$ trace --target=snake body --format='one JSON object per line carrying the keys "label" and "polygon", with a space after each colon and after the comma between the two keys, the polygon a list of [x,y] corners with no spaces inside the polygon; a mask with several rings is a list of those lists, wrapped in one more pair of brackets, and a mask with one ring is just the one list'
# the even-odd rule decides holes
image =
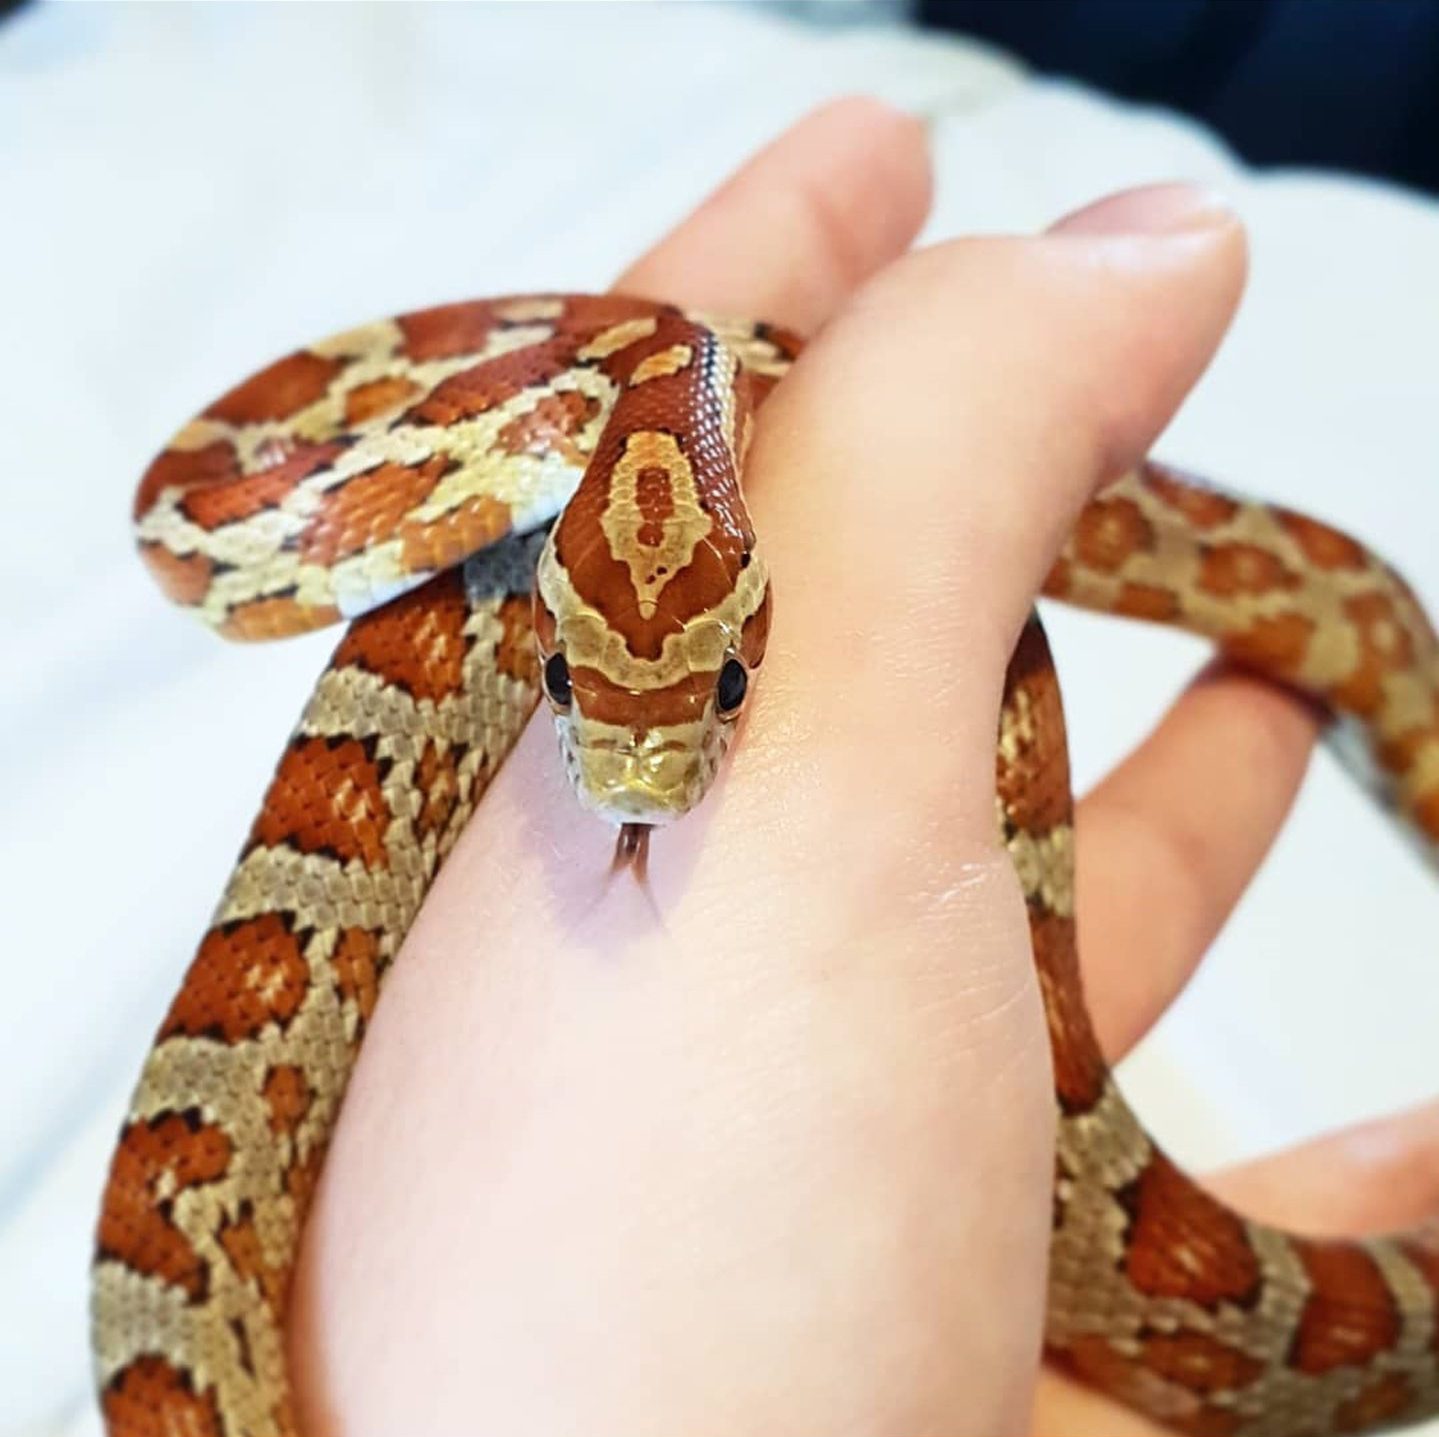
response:
{"label": "snake body", "polygon": [[[92,1299],[95,1373],[109,1433],[257,1437],[298,1431],[286,1370],[285,1315],[301,1227],[353,1064],[388,969],[436,872],[544,689],[555,709],[567,762],[582,799],[617,822],[657,823],[692,804],[714,774],[745,679],[763,656],[769,592],[738,486],[751,414],[799,352],[797,339],[763,325],[715,321],[632,298],[541,295],[452,305],[373,324],[294,353],[233,389],[178,433],[143,476],[135,508],[141,551],[169,596],[231,637],[268,638],[351,618],[283,756],[219,907],[151,1049],[112,1158],[99,1226]],[[1410,1421],[1439,1408],[1439,1247],[1419,1233],[1359,1243],[1298,1238],[1243,1219],[1201,1191],[1150,1140],[1114,1085],[1085,1012],[1075,946],[1071,797],[1058,685],[1037,617],[1026,626],[1010,665],[997,744],[997,824],[1026,896],[1052,1045],[1059,1119],[1047,1340],[1055,1361],[1177,1430],[1209,1437],[1351,1432]],[[1410,590],[1379,558],[1335,529],[1278,507],[1235,498],[1150,462],[1108,488],[1084,510],[1046,591],[1086,607],[1182,626],[1210,637],[1224,653],[1363,726],[1373,774],[1431,856],[1439,849],[1439,643]]]}

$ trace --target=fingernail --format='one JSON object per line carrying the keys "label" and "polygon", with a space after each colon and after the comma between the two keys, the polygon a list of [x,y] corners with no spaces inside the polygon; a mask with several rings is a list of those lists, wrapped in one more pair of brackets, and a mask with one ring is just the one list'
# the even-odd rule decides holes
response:
{"label": "fingernail", "polygon": [[1235,213],[1224,200],[1211,191],[1184,183],[1163,183],[1125,190],[1101,199],[1065,216],[1051,227],[1049,233],[1112,235],[1168,235],[1218,229],[1236,222]]}

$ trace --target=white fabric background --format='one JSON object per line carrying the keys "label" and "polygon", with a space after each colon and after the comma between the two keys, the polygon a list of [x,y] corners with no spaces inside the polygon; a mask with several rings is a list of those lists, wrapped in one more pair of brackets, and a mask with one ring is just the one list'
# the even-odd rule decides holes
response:
{"label": "white fabric background", "polygon": [[[1439,207],[1388,188],[1329,176],[1244,173],[1214,140],[1176,117],[1124,108],[1076,88],[1037,81],[979,47],[883,30],[803,31],[758,14],[715,7],[53,7],[20,14],[0,29],[0,395],[5,556],[0,568],[0,858],[6,927],[0,1057],[0,1431],[96,1431],[85,1394],[85,1274],[98,1187],[123,1102],[161,1010],[207,919],[273,762],[334,635],[265,648],[229,648],[166,609],[133,556],[125,520],[135,476],[175,424],[234,379],[297,342],[375,315],[453,298],[534,288],[595,288],[752,148],[819,99],[859,88],[933,115],[940,196],[929,235],[1035,227],[1101,191],[1157,178],[1192,177],[1223,189],[1251,225],[1254,259],[1250,297],[1225,351],[1158,450],[1166,457],[1339,521],[1392,556],[1439,611],[1439,500],[1432,434],[1439,387]],[[1129,1067],[1130,1086],[1181,1158],[1212,1163],[1428,1095],[1434,1087],[1433,897],[1418,866],[1323,763],[1280,847],[1198,981]],[[1089,781],[1141,734],[1199,659],[1187,641],[1112,622],[1056,614],[1053,630],[1070,700],[1079,777]]]}

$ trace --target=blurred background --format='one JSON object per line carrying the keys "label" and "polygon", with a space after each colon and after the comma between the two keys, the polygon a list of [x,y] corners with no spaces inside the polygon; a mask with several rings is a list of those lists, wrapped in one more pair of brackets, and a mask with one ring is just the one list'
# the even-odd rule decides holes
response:
{"label": "blurred background", "polygon": [[[1157,449],[1164,458],[1341,523],[1394,559],[1439,613],[1439,491],[1433,432],[1439,386],[1439,6],[1419,0],[1055,0],[856,4],[19,6],[0,16],[0,394],[5,555],[0,565],[0,854],[5,920],[0,1037],[0,1434],[90,1433],[84,1306],[94,1210],[114,1131],[146,1046],[217,896],[283,740],[333,642],[330,633],[262,649],[227,647],[170,610],[140,570],[126,528],[134,479],[177,423],[242,374],[300,342],[378,315],[452,299],[532,289],[596,289],[753,149],[824,98],[872,91],[929,118],[939,183],[928,239],[978,231],[1031,231],[1102,192],[1155,179],[1187,178],[1222,190],[1251,228],[1254,272],[1246,306],[1220,358]],[[1161,1135],[1186,1162],[1208,1166],[1433,1095],[1438,993],[1429,878],[1327,760],[1319,760],[1281,844],[1198,979],[1125,1069],[1125,1082]],[[1087,785],[1139,738],[1203,657],[1190,641],[1112,621],[1055,613],[1051,624],[1070,706],[1078,777]]]}

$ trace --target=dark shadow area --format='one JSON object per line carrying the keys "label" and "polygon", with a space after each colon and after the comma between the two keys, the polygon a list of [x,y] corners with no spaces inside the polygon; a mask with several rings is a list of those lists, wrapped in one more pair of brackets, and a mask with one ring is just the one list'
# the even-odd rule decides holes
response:
{"label": "dark shadow area", "polygon": [[1041,71],[1073,76],[1118,96],[1178,108],[1204,120],[1252,164],[1317,166],[1381,176],[1439,193],[1439,0],[919,0],[916,17],[926,26],[961,32],[995,42]]}

